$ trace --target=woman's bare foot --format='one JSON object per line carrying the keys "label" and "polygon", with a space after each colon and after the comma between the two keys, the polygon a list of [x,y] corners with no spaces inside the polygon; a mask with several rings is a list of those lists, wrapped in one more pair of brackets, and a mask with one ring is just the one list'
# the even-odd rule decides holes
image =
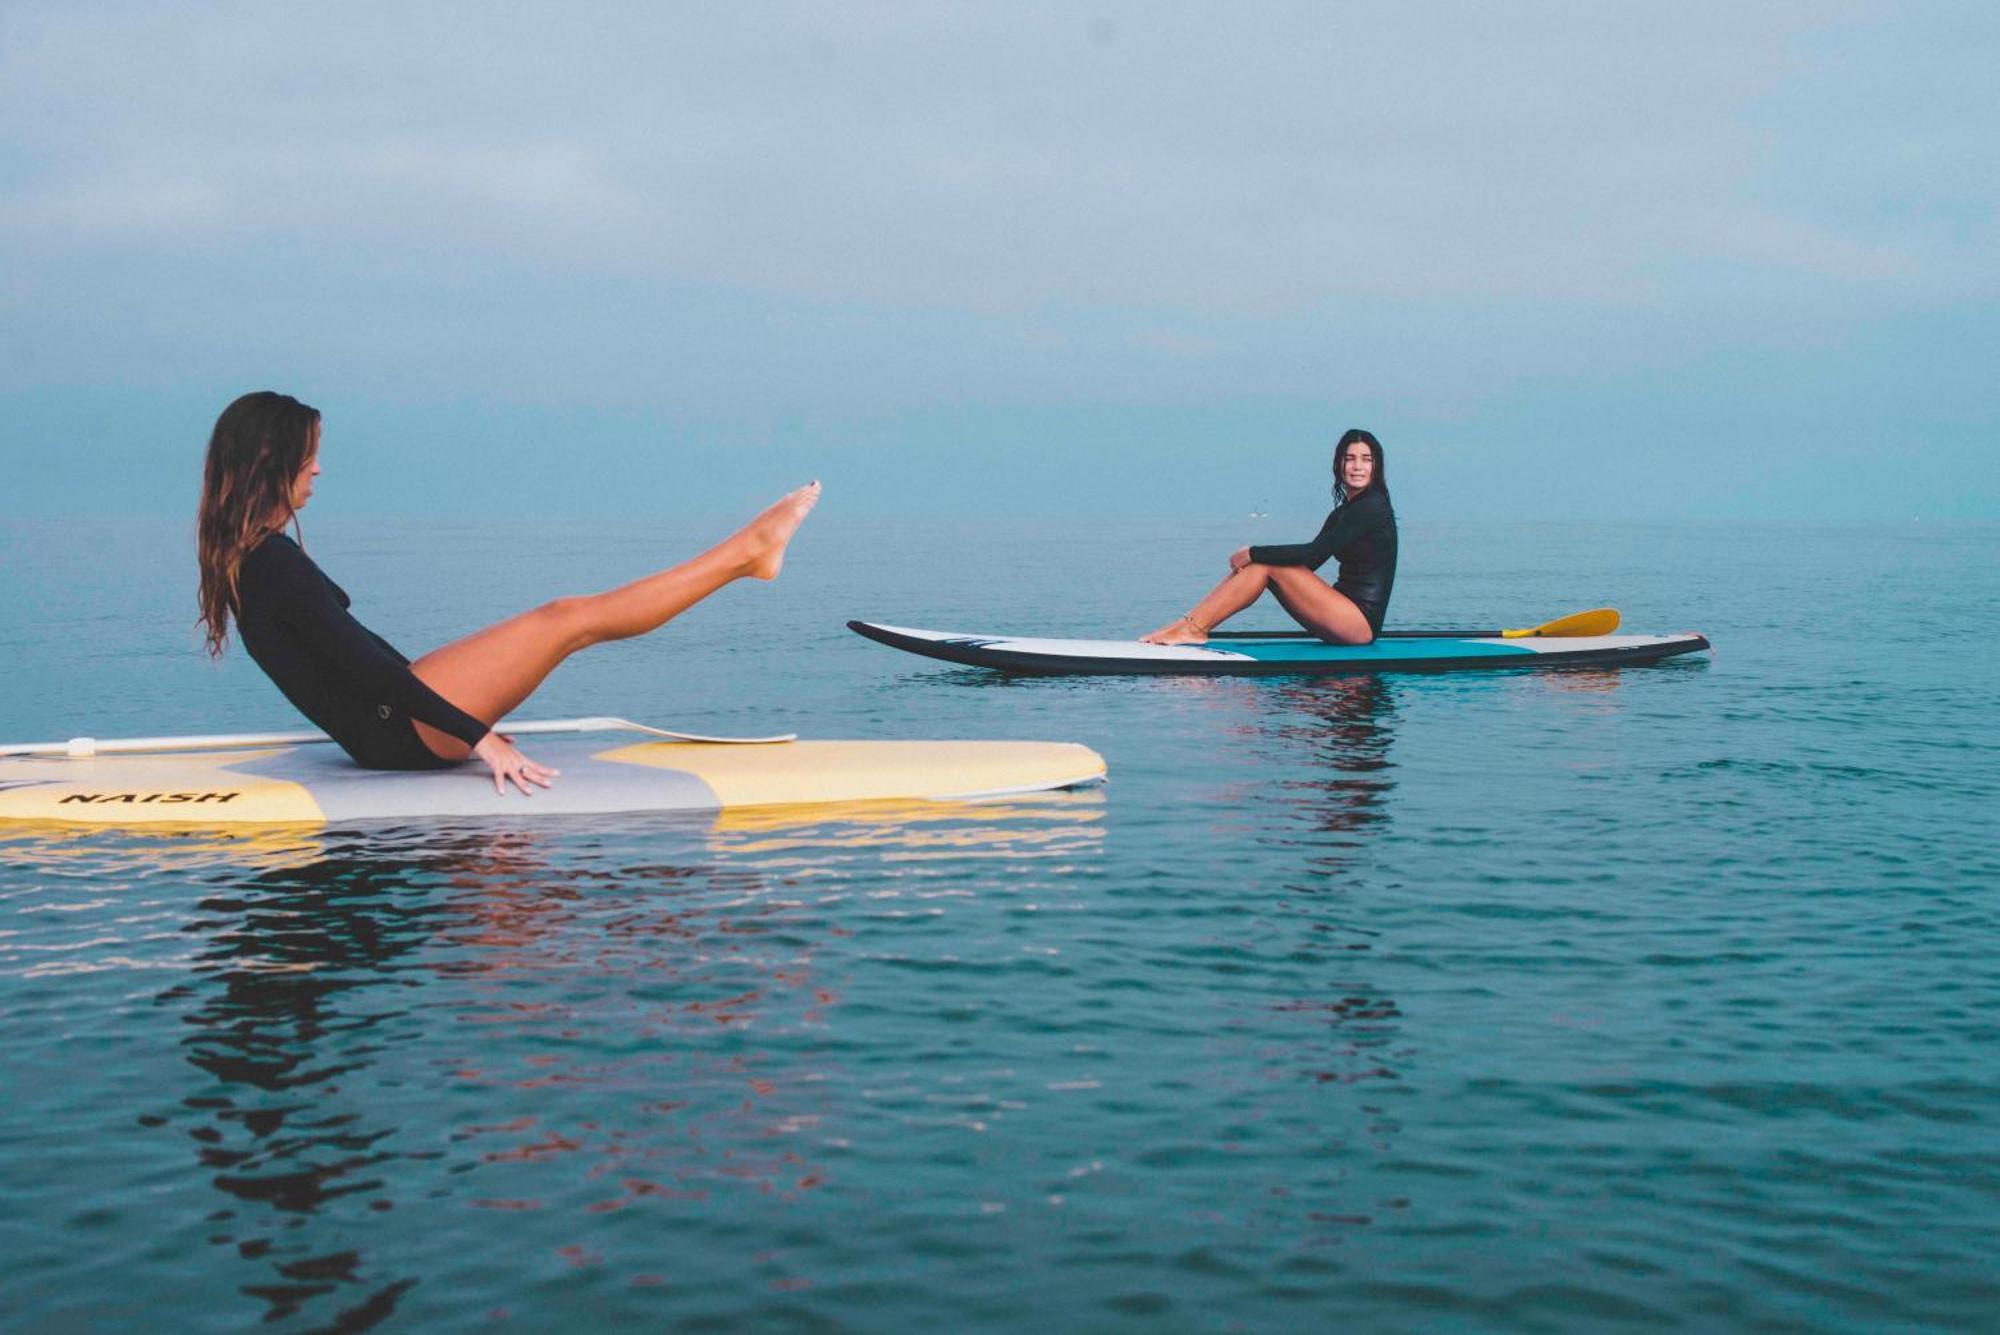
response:
{"label": "woman's bare foot", "polygon": [[1141,642],[1158,645],[1206,644],[1208,632],[1189,617],[1184,615],[1165,626],[1141,638]]}
{"label": "woman's bare foot", "polygon": [[737,534],[748,550],[745,560],[745,574],[752,578],[769,581],[776,578],[782,567],[788,544],[803,521],[821,496],[821,482],[814,481],[787,494],[764,510]]}

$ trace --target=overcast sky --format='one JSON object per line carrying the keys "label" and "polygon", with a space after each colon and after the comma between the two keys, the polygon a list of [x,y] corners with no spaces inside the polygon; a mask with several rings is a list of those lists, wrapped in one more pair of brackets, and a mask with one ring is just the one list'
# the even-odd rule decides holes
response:
{"label": "overcast sky", "polygon": [[1321,507],[1332,438],[1357,423],[1383,436],[1404,517],[2000,518],[2000,7],[1987,4],[1173,4],[158,5],[6,2],[0,22],[0,514],[180,514],[191,506],[205,431],[235,393],[280,387],[327,413],[322,507],[345,514],[578,515],[727,511],[815,473],[851,513],[1220,516]]}

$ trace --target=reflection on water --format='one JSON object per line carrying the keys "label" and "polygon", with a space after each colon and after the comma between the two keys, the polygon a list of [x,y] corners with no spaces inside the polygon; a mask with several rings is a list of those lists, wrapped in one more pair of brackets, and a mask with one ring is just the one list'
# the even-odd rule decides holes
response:
{"label": "reflection on water", "polygon": [[1541,675],[1550,690],[1569,695],[1612,694],[1618,690],[1625,672],[1632,669],[1615,669],[1578,667],[1546,672]]}
{"label": "reflection on water", "polygon": [[[1258,714],[1258,742],[1273,769],[1288,776],[1272,797],[1289,819],[1263,822],[1261,842],[1289,851],[1294,874],[1284,882],[1271,913],[1284,924],[1293,957],[1316,961],[1302,976],[1309,988],[1272,1001],[1258,1024],[1267,1038],[1283,1033],[1287,1042],[1266,1046],[1267,1066],[1273,1076],[1325,1086],[1390,1085],[1400,1080],[1402,1009],[1375,979],[1371,956],[1379,932],[1346,908],[1346,880],[1386,830],[1396,778],[1390,753],[1397,716],[1395,683],[1378,675],[1297,679],[1273,684]],[[1284,1186],[1287,1196],[1296,1194],[1309,1227],[1308,1246],[1337,1246],[1345,1229],[1369,1226],[1382,1214],[1407,1209],[1408,1199],[1355,1198],[1337,1173]],[[1355,1106],[1367,1121],[1327,1132],[1345,1153],[1359,1143],[1375,1155],[1389,1152],[1400,1123],[1384,1102],[1365,1100]]]}
{"label": "reflection on water", "polygon": [[207,893],[181,931],[199,943],[183,979],[154,998],[188,1027],[180,1043],[192,1079],[168,1102],[143,1109],[142,1125],[185,1137],[214,1194],[205,1237],[243,1270],[236,1289],[257,1303],[262,1317],[356,1330],[388,1317],[428,1274],[406,1254],[412,1211],[447,1229],[460,1211],[542,1217],[539,1256],[502,1262],[591,1267],[604,1261],[591,1221],[636,1208],[705,1213],[718,1193],[797,1199],[826,1181],[820,1125],[835,1091],[818,1056],[842,999],[839,981],[818,976],[820,945],[850,935],[843,907],[958,893],[1025,861],[1070,867],[1101,841],[1102,796],[1081,793],[982,805],[902,804],[770,813],[665,840],[655,822],[640,857],[613,825],[329,835],[315,860],[269,864]]}
{"label": "reflection on water", "polygon": [[[367,1252],[368,1213],[395,1209],[400,1191],[394,1126],[343,1088],[362,1079],[380,1042],[391,1041],[408,1001],[397,968],[422,949],[452,912],[450,904],[396,895],[398,887],[436,879],[439,859],[413,852],[359,856],[341,851],[306,866],[259,872],[235,891],[203,900],[201,918],[184,929],[205,941],[190,980],[161,992],[156,1002],[184,1013],[183,1053],[199,1076],[173,1113],[151,1113],[143,1123],[183,1128],[224,1204],[208,1217],[216,1227],[208,1241],[258,1265],[240,1291],[266,1304],[266,1320],[290,1316],[308,1302],[333,1295],[343,1326],[387,1314],[415,1279]],[[338,1206],[344,1227],[331,1248],[300,1226]]]}
{"label": "reflection on water", "polygon": [[102,885],[105,878],[131,878],[223,868],[257,870],[307,866],[321,857],[326,847],[321,827],[276,825],[235,827],[154,825],[118,828],[59,822],[0,822],[0,859],[19,871],[56,878],[74,877]]}
{"label": "reflection on water", "polygon": [[1319,841],[1326,851],[1310,860],[1312,867],[1330,874],[1342,864],[1344,852],[1361,846],[1371,827],[1387,819],[1394,778],[1389,752],[1395,718],[1394,686],[1383,676],[1307,679],[1281,686],[1275,693],[1284,710],[1272,712],[1262,732],[1292,753],[1295,774],[1303,760],[1304,776],[1289,783],[1284,800],[1298,808],[1315,834],[1337,836]]}

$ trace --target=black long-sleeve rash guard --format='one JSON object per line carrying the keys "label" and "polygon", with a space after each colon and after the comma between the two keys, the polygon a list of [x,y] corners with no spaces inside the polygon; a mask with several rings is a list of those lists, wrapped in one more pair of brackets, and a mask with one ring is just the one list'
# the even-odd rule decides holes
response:
{"label": "black long-sleeve rash guard", "polygon": [[417,719],[474,746],[487,735],[490,726],[440,696],[412,672],[405,656],[350,615],[350,599],[287,535],[274,532],[244,557],[239,570],[237,625],[246,650],[296,708],[366,767],[409,768],[424,761],[409,744],[420,745],[404,719]]}
{"label": "black long-sleeve rash guard", "polygon": [[1316,570],[1333,556],[1339,559],[1338,577],[1332,586],[1353,601],[1379,635],[1392,591],[1397,561],[1398,539],[1395,517],[1385,492],[1372,487],[1333,510],[1311,543],[1251,546],[1249,559],[1260,564],[1302,566]]}

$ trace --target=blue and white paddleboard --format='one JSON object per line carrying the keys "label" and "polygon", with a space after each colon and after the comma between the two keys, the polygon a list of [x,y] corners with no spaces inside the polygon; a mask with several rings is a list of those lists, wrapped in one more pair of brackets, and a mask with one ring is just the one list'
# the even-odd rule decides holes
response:
{"label": "blue and white paddleboard", "polygon": [[1160,646],[1129,640],[1058,639],[948,632],[849,621],[849,627],[861,635],[898,649],[946,661],[1025,674],[1087,674],[1328,675],[1361,673],[1636,665],[1709,649],[1709,642],[1699,634],[1503,638],[1385,637],[1365,646],[1335,645],[1302,637],[1233,638],[1204,645]]}

